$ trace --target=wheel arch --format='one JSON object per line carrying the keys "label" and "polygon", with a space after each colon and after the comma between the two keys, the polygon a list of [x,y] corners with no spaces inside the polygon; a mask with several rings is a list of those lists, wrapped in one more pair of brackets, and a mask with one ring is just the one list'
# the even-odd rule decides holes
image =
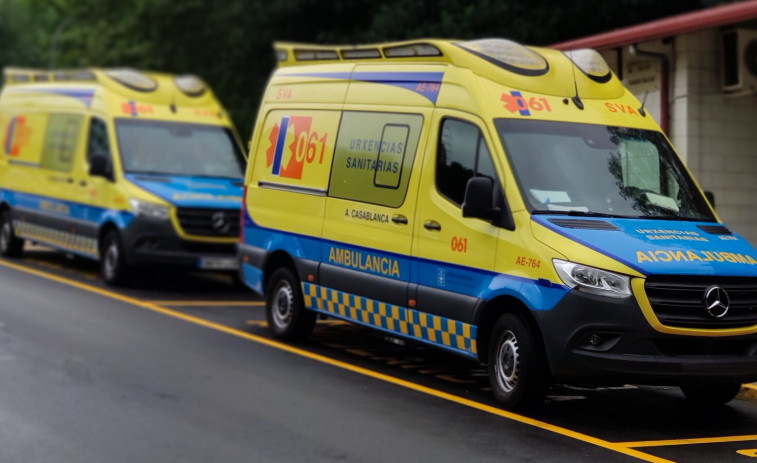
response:
{"label": "wheel arch", "polygon": [[115,231],[120,234],[119,228],[113,221],[107,221],[101,225],[98,231],[97,236],[97,241],[98,245],[97,248],[99,253],[101,252],[102,242],[107,233],[111,231]]}
{"label": "wheel arch", "polygon": [[288,267],[293,271],[295,275],[299,277],[299,274],[294,260],[288,252],[279,249],[270,253],[266,258],[263,265],[263,286],[264,292],[267,292],[268,285],[272,274],[277,269],[281,267]]}
{"label": "wheel arch", "polygon": [[543,348],[545,347],[542,333],[536,320],[531,311],[524,302],[514,296],[502,295],[485,302],[479,312],[477,320],[476,340],[478,357],[484,363],[488,363],[489,345],[492,328],[500,316],[506,313],[512,313],[521,317],[527,324]]}

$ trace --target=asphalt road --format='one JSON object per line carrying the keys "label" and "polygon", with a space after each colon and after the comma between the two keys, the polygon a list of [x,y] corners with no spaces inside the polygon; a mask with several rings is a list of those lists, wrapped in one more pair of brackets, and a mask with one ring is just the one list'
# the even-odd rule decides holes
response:
{"label": "asphalt road", "polygon": [[570,461],[744,461],[757,455],[757,402],[737,399],[727,406],[706,410],[693,408],[676,389],[639,387],[592,390],[556,387],[542,410],[528,417],[499,410],[489,395],[483,369],[466,361],[418,346],[400,346],[362,328],[326,320],[319,323],[310,342],[295,346],[275,342],[266,331],[261,301],[223,276],[165,273],[145,274],[134,289],[117,291],[101,286],[92,264],[39,250],[27,253],[23,260],[0,260],[0,462],[131,462],[136,461],[227,462],[346,461],[351,462]]}

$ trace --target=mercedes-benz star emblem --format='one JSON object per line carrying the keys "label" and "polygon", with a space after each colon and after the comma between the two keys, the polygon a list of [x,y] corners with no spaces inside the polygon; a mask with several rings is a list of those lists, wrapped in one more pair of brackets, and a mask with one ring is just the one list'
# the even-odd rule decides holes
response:
{"label": "mercedes-benz star emblem", "polygon": [[222,211],[214,213],[211,217],[211,221],[212,227],[218,234],[224,234],[228,233],[231,227],[231,224],[227,218],[226,214]]}
{"label": "mercedes-benz star emblem", "polygon": [[720,318],[726,315],[729,309],[729,298],[727,292],[722,288],[718,286],[711,286],[705,291],[704,300],[705,309],[710,316],[714,318]]}

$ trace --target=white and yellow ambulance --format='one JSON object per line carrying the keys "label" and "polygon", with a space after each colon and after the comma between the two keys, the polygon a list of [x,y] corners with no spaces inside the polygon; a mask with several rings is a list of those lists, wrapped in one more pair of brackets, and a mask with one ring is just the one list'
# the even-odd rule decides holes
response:
{"label": "white and yellow ambulance", "polygon": [[235,270],[243,173],[245,160],[229,116],[200,78],[141,72],[129,69],[90,69],[67,71],[7,69],[0,101],[0,254],[11,258],[21,255],[25,241],[42,243],[68,253],[101,260],[102,276],[107,284],[125,283],[133,266],[169,265],[198,269]]}
{"label": "white and yellow ambulance", "polygon": [[742,382],[757,381],[757,250],[721,222],[668,140],[637,99],[625,89],[598,53],[589,49],[565,53],[494,39],[473,41],[427,40],[354,47],[275,44],[279,65],[266,90],[251,143],[251,155],[246,174],[240,254],[243,277],[249,287],[266,296],[268,323],[276,337],[301,340],[311,332],[317,313],[371,327],[395,337],[430,345],[488,364],[493,394],[509,409],[540,404],[552,382],[583,384],[645,383],[678,385],[691,400],[726,403],[736,395]]}

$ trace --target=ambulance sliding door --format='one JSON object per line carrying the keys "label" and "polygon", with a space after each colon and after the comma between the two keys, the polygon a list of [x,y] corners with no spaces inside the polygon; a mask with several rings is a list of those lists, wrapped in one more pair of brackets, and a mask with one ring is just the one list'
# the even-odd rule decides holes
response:
{"label": "ambulance sliding door", "polygon": [[73,169],[75,158],[82,148],[84,136],[84,116],[80,114],[53,113],[49,115],[47,127],[45,132],[39,168],[39,174],[34,191],[35,196],[33,200],[20,203],[18,208],[19,222],[16,233],[25,238],[49,244],[65,250],[74,250],[72,244],[80,224],[78,203],[74,188]]}
{"label": "ambulance sliding door", "polygon": [[323,231],[322,262],[319,274],[319,284],[342,292],[407,308],[407,290],[410,279],[410,256],[414,223],[415,200],[419,178],[418,168],[420,157],[417,152],[425,137],[423,121],[431,112],[418,110],[414,113],[346,111],[342,115],[331,174]]}

